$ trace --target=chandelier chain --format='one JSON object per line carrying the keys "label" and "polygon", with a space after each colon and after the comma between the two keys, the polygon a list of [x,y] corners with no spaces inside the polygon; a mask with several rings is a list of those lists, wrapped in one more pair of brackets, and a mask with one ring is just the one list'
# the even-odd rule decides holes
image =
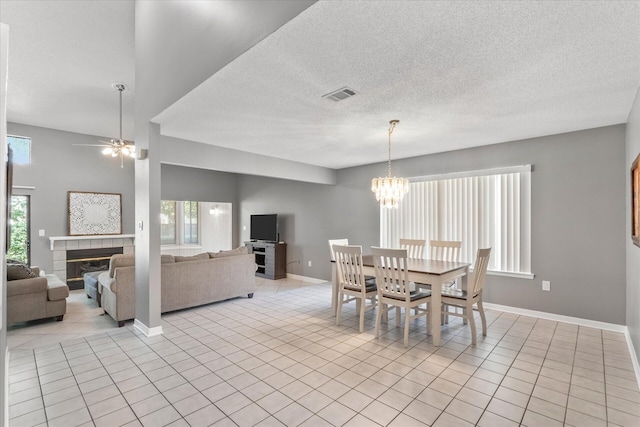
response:
{"label": "chandelier chain", "polygon": [[390,122],[390,127],[388,131],[388,177],[391,177],[391,135],[393,132],[397,123],[397,121],[393,120],[391,121]]}

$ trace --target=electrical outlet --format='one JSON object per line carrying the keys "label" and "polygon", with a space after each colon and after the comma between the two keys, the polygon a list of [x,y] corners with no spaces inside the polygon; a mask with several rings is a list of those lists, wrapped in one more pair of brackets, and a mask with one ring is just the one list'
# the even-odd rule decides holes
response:
{"label": "electrical outlet", "polygon": [[308,262],[308,267],[312,267],[312,262],[310,259]]}
{"label": "electrical outlet", "polygon": [[44,229],[40,229],[39,231],[39,235],[40,237],[44,237],[45,235],[45,231]]}
{"label": "electrical outlet", "polygon": [[550,281],[542,281],[542,290],[545,291],[550,291]]}

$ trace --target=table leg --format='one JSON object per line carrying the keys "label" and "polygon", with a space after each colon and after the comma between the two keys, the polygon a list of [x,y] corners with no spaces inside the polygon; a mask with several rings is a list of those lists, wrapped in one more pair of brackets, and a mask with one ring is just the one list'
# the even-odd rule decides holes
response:
{"label": "table leg", "polygon": [[437,292],[432,291],[431,300],[431,306],[432,308],[430,313],[431,319],[432,340],[433,346],[440,346],[441,322],[441,296],[440,291],[442,284],[441,282],[437,282],[432,285],[432,290],[437,290]]}

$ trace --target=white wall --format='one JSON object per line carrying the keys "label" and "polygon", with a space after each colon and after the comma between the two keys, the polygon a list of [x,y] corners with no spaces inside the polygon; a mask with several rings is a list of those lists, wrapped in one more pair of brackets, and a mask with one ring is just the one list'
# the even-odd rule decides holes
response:
{"label": "white wall", "polygon": [[201,244],[204,250],[208,252],[215,252],[232,249],[232,240],[233,230],[232,226],[233,212],[233,208],[231,203],[210,202],[201,204],[203,208],[201,212],[201,227],[200,232],[201,240]]}
{"label": "white wall", "polygon": [[629,117],[626,129],[626,158],[624,172],[626,176],[626,207],[625,211],[626,223],[626,233],[625,237],[626,247],[626,323],[635,349],[636,355],[640,355],[640,311],[638,306],[640,305],[640,247],[633,245],[631,238],[631,200],[629,196],[631,194],[630,179],[630,171],[631,165],[634,160],[640,153],[640,88],[639,88],[634,101]]}

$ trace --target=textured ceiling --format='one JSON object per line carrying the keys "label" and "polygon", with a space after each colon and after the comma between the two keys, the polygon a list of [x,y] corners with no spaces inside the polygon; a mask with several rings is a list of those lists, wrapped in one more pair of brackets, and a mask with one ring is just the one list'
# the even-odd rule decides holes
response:
{"label": "textured ceiling", "polygon": [[[389,119],[401,120],[392,140],[393,159],[603,126],[625,122],[640,80],[640,1],[574,2],[511,2],[319,1],[196,88],[156,118],[166,135],[322,166],[337,168],[387,160],[386,138]],[[134,28],[134,6],[132,1],[0,1],[0,20],[10,25],[8,121],[110,137],[118,134],[117,92],[110,87],[116,81],[126,82],[124,138],[133,138]],[[359,94],[337,104],[320,96],[348,85]]]}
{"label": "textured ceiling", "polygon": [[116,82],[126,83],[128,89],[123,94],[123,133],[125,138],[133,140],[134,71],[134,1],[23,1],[1,0],[0,5],[0,20],[10,26],[9,43],[9,75],[7,99],[7,117],[8,121],[108,137],[117,137],[119,132],[119,109],[118,92],[110,86]]}

